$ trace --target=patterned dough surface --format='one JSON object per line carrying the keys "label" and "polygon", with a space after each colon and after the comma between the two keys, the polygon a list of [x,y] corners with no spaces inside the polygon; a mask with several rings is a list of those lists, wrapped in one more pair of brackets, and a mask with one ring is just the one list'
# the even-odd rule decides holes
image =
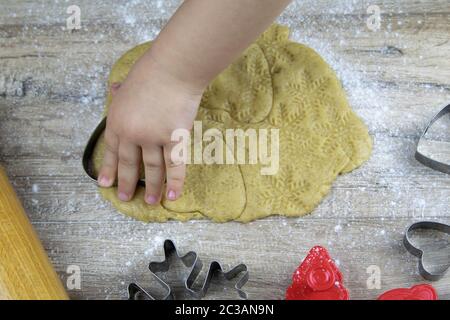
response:
{"label": "patterned dough surface", "polygon": [[[139,186],[133,201],[125,202],[118,201],[116,188],[100,189],[102,196],[109,201],[120,211],[139,220],[150,222],[161,222],[169,220],[210,219],[216,222],[236,221],[247,222],[272,215],[301,216],[310,213],[329,191],[332,184],[339,174],[348,172],[358,167],[371,156],[372,142],[365,125],[350,108],[344,91],[335,73],[314,50],[289,40],[289,28],[273,24],[267,31],[209,85],[203,96],[197,117],[203,124],[203,129],[216,128],[222,132],[226,129],[279,129],[279,169],[276,175],[260,175],[261,164],[227,165],[188,165],[183,197],[173,203],[163,198],[159,205],[151,206],[144,202],[144,188]],[[109,78],[109,84],[123,81],[135,61],[151,46],[150,42],[138,46],[125,53],[114,65]],[[98,141],[94,154],[94,165],[98,171],[104,151],[103,137]],[[111,100],[109,93],[105,113]]]}

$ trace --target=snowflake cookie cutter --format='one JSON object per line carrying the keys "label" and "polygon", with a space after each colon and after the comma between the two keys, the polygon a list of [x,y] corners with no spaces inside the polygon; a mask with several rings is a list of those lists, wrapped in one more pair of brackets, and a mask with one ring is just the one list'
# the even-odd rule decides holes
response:
{"label": "snowflake cookie cutter", "polygon": [[[169,283],[162,279],[158,274],[167,272],[172,264],[171,259],[174,258],[182,262],[184,266],[189,269],[187,278],[184,281],[184,288],[194,299],[201,299],[206,295],[212,280],[219,272],[228,281],[238,278],[234,287],[240,298],[246,300],[248,297],[247,293],[242,289],[249,279],[248,267],[244,264],[240,264],[226,272],[218,261],[212,261],[209,266],[208,270],[201,286],[199,289],[193,289],[194,285],[203,267],[202,263],[196,252],[190,251],[184,255],[180,255],[173,241],[169,239],[164,241],[164,260],[160,262],[150,262],[149,267],[151,274],[167,293],[161,298],[157,298],[136,283],[131,283],[128,288],[129,300],[173,300],[176,298],[173,290]],[[241,273],[243,276],[238,277]]]}
{"label": "snowflake cookie cutter", "polygon": [[449,264],[444,268],[438,271],[434,272],[427,269],[424,264],[424,251],[414,245],[410,237],[410,233],[415,230],[428,230],[440,232],[450,235],[450,225],[448,224],[430,221],[422,221],[411,224],[406,230],[403,241],[405,248],[413,255],[419,258],[419,262],[418,266],[420,275],[425,279],[431,281],[436,281],[442,278],[446,273],[450,266]]}

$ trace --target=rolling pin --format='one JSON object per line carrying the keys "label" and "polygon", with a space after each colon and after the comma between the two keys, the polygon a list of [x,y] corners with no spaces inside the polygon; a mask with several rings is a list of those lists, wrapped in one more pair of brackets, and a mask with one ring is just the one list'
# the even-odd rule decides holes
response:
{"label": "rolling pin", "polygon": [[56,300],[69,299],[57,274],[54,270],[45,251],[24,210],[12,186],[9,182],[5,172],[0,165],[0,299],[23,300]]}

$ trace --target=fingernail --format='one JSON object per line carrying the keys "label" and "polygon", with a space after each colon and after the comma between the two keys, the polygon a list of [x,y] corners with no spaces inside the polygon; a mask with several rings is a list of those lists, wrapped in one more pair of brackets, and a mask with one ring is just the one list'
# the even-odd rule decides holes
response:
{"label": "fingernail", "polygon": [[109,187],[111,183],[111,180],[107,177],[103,175],[102,175],[98,178],[98,182],[100,186],[105,187]]}
{"label": "fingernail", "polygon": [[167,194],[167,198],[170,200],[174,200],[176,199],[176,195],[175,191],[171,190],[169,190]]}
{"label": "fingernail", "polygon": [[152,205],[157,203],[157,199],[158,200],[156,196],[152,195],[148,195],[150,196],[147,196],[146,201],[147,203]]}
{"label": "fingernail", "polygon": [[121,201],[127,201],[129,200],[129,196],[125,193],[124,192],[120,192],[118,196]]}

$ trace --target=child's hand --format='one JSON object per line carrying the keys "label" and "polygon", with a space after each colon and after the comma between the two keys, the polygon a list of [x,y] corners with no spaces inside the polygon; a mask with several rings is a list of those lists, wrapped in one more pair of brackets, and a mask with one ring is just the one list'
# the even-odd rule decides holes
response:
{"label": "child's hand", "polygon": [[98,181],[101,187],[110,187],[118,176],[118,196],[120,200],[125,201],[132,200],[139,177],[140,164],[144,162],[146,189],[145,201],[150,204],[155,204],[160,201],[165,178],[167,179],[166,196],[169,200],[176,200],[181,194],[185,176],[185,164],[171,162],[171,135],[174,130],[181,128],[191,130],[201,97],[202,89],[191,86],[171,75],[147,53],[134,66],[123,84],[116,84],[111,88],[113,96],[112,102],[109,109],[105,134],[106,149],[102,166],[99,175]]}
{"label": "child's hand", "polygon": [[146,192],[146,202],[153,204],[160,201],[164,178],[167,179],[167,199],[174,200],[180,196],[185,176],[185,164],[171,163],[171,134],[176,129],[191,129],[196,114],[203,90],[214,77],[227,66],[261,33],[265,30],[282,10],[292,0],[190,0],[183,3],[153,43],[151,49],[135,64],[126,80],[116,92],[109,110],[105,137],[107,149],[99,177],[99,185],[106,187],[110,187],[118,175],[119,198],[124,201],[130,200],[133,196],[139,176],[140,163],[143,158],[145,168]]}

